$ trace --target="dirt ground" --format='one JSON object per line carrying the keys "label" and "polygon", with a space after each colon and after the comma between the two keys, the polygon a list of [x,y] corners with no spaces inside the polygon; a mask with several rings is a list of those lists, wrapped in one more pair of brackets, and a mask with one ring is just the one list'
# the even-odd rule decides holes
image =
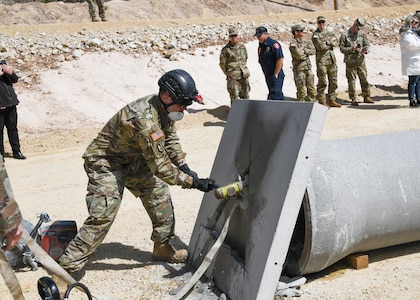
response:
{"label": "dirt ground", "polygon": [[[180,138],[190,166],[203,177],[210,173],[229,110],[229,102],[223,75],[218,68],[218,55],[221,45],[196,50],[196,55],[183,54],[178,61],[171,62],[161,57],[152,55],[136,58],[120,53],[89,53],[74,61],[65,62],[57,69],[40,68],[39,83],[29,89],[20,84],[15,87],[21,102],[18,108],[22,151],[29,159],[21,161],[6,157],[6,165],[16,197],[27,220],[36,223],[36,213],[47,211],[53,220],[75,220],[80,226],[87,215],[84,199],[87,179],[83,169],[81,155],[102,126],[120,107],[137,98],[156,92],[161,69],[185,68],[195,79],[199,90],[206,100],[206,106],[194,104],[178,125]],[[415,10],[415,6],[402,6],[415,1],[343,1],[340,6],[358,10],[332,11],[332,2],[318,4],[311,0],[304,6],[301,1],[290,1],[282,3],[279,16],[266,10],[281,5],[272,1],[199,1],[192,8],[191,1],[107,1],[109,23],[89,23],[86,3],[71,3],[53,2],[45,4],[37,2],[10,5],[0,4],[0,33],[19,32],[23,34],[36,30],[78,30],[82,28],[118,28],[144,23],[159,26],[168,26],[181,22],[219,22],[232,19],[232,10],[238,13],[236,19],[255,20],[256,24],[266,18],[297,20],[308,16],[312,18],[320,12],[332,18],[339,15],[356,16],[362,14],[384,18],[394,18]],[[126,192],[116,221],[101,247],[86,267],[86,273],[82,280],[94,293],[117,299],[169,299],[169,292],[183,283],[190,270],[187,265],[157,263],[151,260],[152,243],[150,239],[151,227],[148,217],[139,200]],[[398,44],[373,45],[367,64],[375,105],[362,104],[356,108],[349,106],[343,65],[339,63],[339,98],[344,107],[329,110],[322,139],[335,139],[416,129],[420,128],[420,109],[409,109],[406,93],[406,77],[402,77]],[[308,276],[308,283],[302,286],[304,294],[300,299],[419,299],[418,272],[420,268],[420,243],[369,252],[370,263],[368,269],[354,270],[339,262],[321,273]],[[202,197],[202,192],[171,187],[177,221],[176,233],[184,243],[188,244]],[[266,88],[255,54],[257,45],[255,40],[247,42],[251,75],[251,99],[266,99]],[[35,272],[24,269],[16,272],[27,299],[39,299],[35,282],[47,273],[41,268]],[[285,62],[285,95],[291,98],[296,95],[289,62]],[[11,299],[5,286],[0,283],[0,299]],[[191,295],[192,299],[204,299],[207,294],[196,291]],[[337,52],[337,61],[342,62],[342,56]],[[69,299],[86,299],[79,295]],[[378,7],[381,3],[393,7]],[[312,8],[315,12],[309,12],[303,8]],[[287,48],[287,41],[281,44]]]}

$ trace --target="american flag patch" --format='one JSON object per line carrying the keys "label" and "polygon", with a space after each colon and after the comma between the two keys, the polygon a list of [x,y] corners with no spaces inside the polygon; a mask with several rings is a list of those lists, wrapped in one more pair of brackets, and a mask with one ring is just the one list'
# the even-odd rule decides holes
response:
{"label": "american flag patch", "polygon": [[162,130],[158,130],[156,131],[152,133],[151,132],[151,137],[153,141],[155,141],[163,137],[164,136]]}

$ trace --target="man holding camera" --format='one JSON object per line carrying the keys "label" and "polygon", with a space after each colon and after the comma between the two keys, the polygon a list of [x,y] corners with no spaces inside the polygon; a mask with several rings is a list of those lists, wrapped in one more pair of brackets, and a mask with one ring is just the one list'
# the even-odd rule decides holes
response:
{"label": "man holding camera", "polygon": [[1,60],[0,65],[0,153],[4,159],[5,149],[4,151],[3,134],[3,128],[6,127],[10,145],[11,145],[14,159],[27,159],[21,152],[17,126],[18,115],[17,114],[17,106],[19,101],[12,85],[18,81],[18,76],[14,73],[12,68],[9,66],[5,60]]}
{"label": "man holding camera", "polygon": [[356,99],[356,92],[355,88],[357,75],[359,78],[362,91],[362,95],[364,99],[364,103],[375,103],[370,97],[370,89],[367,77],[367,72],[365,60],[365,56],[369,51],[370,45],[365,33],[360,30],[364,25],[364,21],[358,17],[347,31],[342,33],[340,40],[340,50],[344,55],[344,61],[346,65],[346,75],[348,82],[348,91],[352,106],[358,106],[358,103]]}

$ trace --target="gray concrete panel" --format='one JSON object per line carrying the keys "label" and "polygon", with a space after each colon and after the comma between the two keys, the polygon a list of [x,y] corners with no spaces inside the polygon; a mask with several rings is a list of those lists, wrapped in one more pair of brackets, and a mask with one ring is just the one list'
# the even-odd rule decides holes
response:
{"label": "gray concrete panel", "polygon": [[417,130],[328,141],[320,141],[315,159],[315,163],[308,182],[307,192],[295,234],[293,238],[288,259],[287,272],[293,275],[302,275],[320,271],[350,254],[402,244],[420,240],[420,161],[418,151],[420,147],[420,131]]}
{"label": "gray concrete panel", "polygon": [[[224,244],[206,273],[207,277],[212,277],[217,285],[232,299],[269,299],[273,297],[280,277],[311,169],[313,165],[314,157],[328,109],[316,103],[307,103],[280,101],[241,100],[233,102],[210,176],[223,186],[237,180],[239,175],[249,174],[249,185],[244,190],[243,199],[247,204],[236,210],[229,227],[229,232]],[[220,201],[210,192],[204,196],[189,245],[192,265],[198,267],[213,244],[225,221],[236,198]]]}

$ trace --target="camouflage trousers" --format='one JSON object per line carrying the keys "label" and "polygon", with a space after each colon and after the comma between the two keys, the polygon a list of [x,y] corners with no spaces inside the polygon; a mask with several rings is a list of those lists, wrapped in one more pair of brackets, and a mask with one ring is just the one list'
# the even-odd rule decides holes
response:
{"label": "camouflage trousers", "polygon": [[366,64],[363,62],[361,65],[357,66],[352,66],[346,65],[346,75],[348,82],[348,91],[349,97],[352,101],[356,99],[356,78],[358,75],[360,83],[362,91],[362,97],[366,97],[370,96],[370,89],[369,84],[367,78],[367,73]]}
{"label": "camouflage trousers", "polygon": [[308,70],[294,71],[294,79],[296,87],[297,93],[296,92],[297,100],[298,101],[305,101],[314,102],[316,97],[316,91],[314,81],[314,76],[311,70],[310,69]]}
{"label": "camouflage trousers", "polygon": [[239,99],[249,99],[249,95],[250,87],[249,80],[250,79],[246,78],[241,77],[243,78],[237,80],[231,79],[227,79],[227,90],[230,96],[231,102],[231,104],[234,100]]}
{"label": "camouflage trousers", "polygon": [[317,75],[318,79],[317,90],[317,100],[321,103],[325,103],[325,91],[328,85],[328,96],[329,100],[336,100],[337,78],[337,68],[336,64],[325,65],[317,64]]}
{"label": "camouflage trousers", "polygon": [[60,265],[69,272],[74,272],[82,269],[87,262],[90,255],[98,249],[114,221],[122,200],[123,192],[125,187],[135,196],[140,198],[152,222],[153,230],[151,238],[154,241],[165,241],[174,235],[174,228],[175,224],[173,207],[168,185],[152,173],[145,162],[137,163],[127,166],[111,162],[105,159],[100,159],[96,161],[85,160],[85,170],[89,179],[86,200],[89,215],[75,237],[69,244],[64,253],[59,260]]}
{"label": "camouflage trousers", "polygon": [[86,0],[88,4],[89,12],[91,18],[95,17],[95,1],[97,5],[99,12],[99,17],[101,18],[105,18],[105,12],[104,7],[103,0]]}

